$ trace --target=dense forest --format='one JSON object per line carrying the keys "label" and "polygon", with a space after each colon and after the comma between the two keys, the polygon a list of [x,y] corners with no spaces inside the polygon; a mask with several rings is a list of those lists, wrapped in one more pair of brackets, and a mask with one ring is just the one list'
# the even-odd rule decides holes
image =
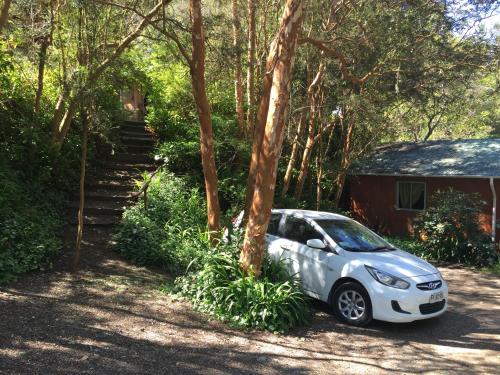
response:
{"label": "dense forest", "polygon": [[[27,271],[47,268],[61,249],[69,198],[75,194],[80,197],[75,238],[77,250],[85,233],[85,188],[102,161],[121,150],[119,127],[130,115],[123,107],[121,93],[134,88],[145,97],[144,122],[157,141],[152,152],[158,170],[137,176],[137,191],[148,184],[148,199],[135,200],[114,230],[113,240],[119,253],[141,264],[161,266],[180,277],[176,287],[202,310],[241,325],[281,331],[308,320],[307,308],[296,280],[284,274],[264,256],[265,236],[273,206],[345,212],[344,191],[353,164],[382,144],[400,141],[500,137],[499,56],[499,30],[484,22],[499,12],[497,1],[470,1],[248,0],[133,1],[129,0],[3,0],[0,16],[0,282],[6,282]],[[231,226],[231,219],[243,209],[244,235],[229,242],[221,240],[223,229]],[[228,295],[242,294],[244,290],[248,300],[227,307]],[[259,310],[263,300],[270,308],[268,317]],[[295,312],[283,320],[285,305]]]}

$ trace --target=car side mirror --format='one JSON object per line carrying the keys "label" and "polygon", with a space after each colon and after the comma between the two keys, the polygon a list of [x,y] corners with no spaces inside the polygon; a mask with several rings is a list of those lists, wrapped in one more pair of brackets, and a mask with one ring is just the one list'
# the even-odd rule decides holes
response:
{"label": "car side mirror", "polygon": [[325,243],[320,239],[309,239],[311,240],[307,240],[307,246],[312,248],[321,249],[325,249],[326,247]]}

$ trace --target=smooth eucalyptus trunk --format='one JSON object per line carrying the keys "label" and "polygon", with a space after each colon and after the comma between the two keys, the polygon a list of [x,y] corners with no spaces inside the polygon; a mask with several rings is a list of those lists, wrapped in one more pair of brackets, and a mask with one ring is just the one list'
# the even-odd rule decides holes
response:
{"label": "smooth eucalyptus trunk", "polygon": [[214,149],[213,133],[211,117],[211,111],[206,92],[205,77],[205,41],[200,0],[190,0],[190,13],[192,25],[192,63],[190,67],[190,71],[192,83],[193,93],[200,123],[200,145],[201,157],[206,189],[208,222],[208,226],[211,233],[210,236],[213,243],[217,240],[220,226],[220,209],[218,195],[218,182],[215,162]]}
{"label": "smooth eucalyptus trunk", "polygon": [[335,183],[335,194],[334,203],[335,207],[339,208],[340,201],[344,187],[345,183],[346,174],[348,169],[350,165],[350,157],[352,138],[354,125],[352,120],[348,118],[347,124],[347,128],[344,134],[342,154],[341,163]]}
{"label": "smooth eucalyptus trunk", "polygon": [[240,257],[240,263],[243,270],[248,273],[260,277],[265,243],[265,236],[270,218],[275,190],[277,167],[283,140],[286,114],[289,101],[294,57],[297,39],[303,19],[303,7],[304,1],[298,0],[287,0],[276,40],[277,52],[277,57],[274,67],[270,95],[263,140],[257,166],[253,198],[247,222],[243,247]]}
{"label": "smooth eucalyptus trunk", "polygon": [[45,67],[47,59],[47,53],[48,49],[52,42],[53,35],[55,24],[55,13],[59,10],[59,5],[54,11],[53,6],[54,0],[50,1],[50,30],[48,34],[42,39],[40,46],[38,66],[38,70],[37,89],[35,97],[34,112],[36,115],[40,110],[40,105],[44,87],[44,79]]}
{"label": "smooth eucalyptus trunk", "polygon": [[316,76],[308,90],[308,94],[310,106],[309,117],[309,128],[307,141],[303,152],[302,159],[294,195],[295,199],[299,200],[301,197],[304,185],[309,169],[310,159],[316,139],[315,134],[316,123],[318,108],[318,102],[320,94],[321,94],[322,82],[325,70],[325,64],[321,61]]}
{"label": "smooth eucalyptus trunk", "polygon": [[9,10],[10,6],[11,6],[12,0],[4,0],[2,8],[0,12],[0,35],[1,35],[4,28],[7,23]]}
{"label": "smooth eucalyptus trunk", "polygon": [[307,106],[301,112],[296,134],[293,141],[289,160],[283,182],[283,187],[281,193],[281,198],[285,197],[289,189],[293,170],[294,169],[298,154],[300,142],[302,138],[305,128],[307,117]]}
{"label": "smooth eucalyptus trunk", "polygon": [[254,194],[256,176],[260,153],[263,142],[271,90],[273,78],[274,62],[277,56],[278,51],[277,37],[271,44],[269,53],[266,64],[266,72],[264,75],[262,82],[262,91],[254,129],[251,159],[247,181],[244,215],[243,217],[242,224],[246,225]]}
{"label": "smooth eucalyptus trunk", "polygon": [[238,0],[232,0],[233,41],[234,59],[234,74],[235,96],[235,107],[237,122],[241,132],[243,135],[246,131],[244,116],[243,99],[242,73],[241,58],[241,25],[238,7]]}
{"label": "smooth eucalyptus trunk", "polygon": [[78,267],[81,253],[81,244],[83,236],[84,222],[85,188],[86,163],[87,157],[88,131],[88,119],[87,114],[85,109],[82,109],[81,115],[82,117],[82,142],[81,157],[80,168],[79,199],[78,222],[76,242],[75,248],[75,252],[73,262],[73,267],[75,271]]}
{"label": "smooth eucalyptus trunk", "polygon": [[258,0],[248,0],[247,4],[248,8],[248,56],[247,79],[247,122],[249,131],[253,130],[255,118],[255,90],[254,86],[255,78],[256,56],[256,12]]}
{"label": "smooth eucalyptus trunk", "polygon": [[36,114],[39,112],[41,99],[43,93],[44,77],[45,67],[47,55],[47,51],[49,46],[49,40],[44,40],[40,46],[39,58],[38,69],[38,78],[37,89],[35,97],[34,112]]}

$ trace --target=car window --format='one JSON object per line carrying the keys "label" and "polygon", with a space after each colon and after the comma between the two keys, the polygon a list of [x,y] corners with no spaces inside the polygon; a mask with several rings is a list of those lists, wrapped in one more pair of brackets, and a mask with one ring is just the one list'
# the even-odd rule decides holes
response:
{"label": "car window", "polygon": [[278,233],[279,224],[281,219],[281,214],[272,214],[271,217],[268,227],[267,233],[271,235],[277,235]]}
{"label": "car window", "polygon": [[360,251],[364,252],[369,251],[390,251],[395,249],[388,243],[362,225],[352,220],[327,219],[323,220],[314,220],[318,225],[322,227],[325,232],[340,246],[346,250],[351,251]]}
{"label": "car window", "polygon": [[285,224],[282,233],[282,237],[286,238],[293,241],[299,242],[303,244],[307,244],[307,241],[311,239],[321,239],[324,237],[319,233],[308,223],[304,219],[291,216],[287,216]]}

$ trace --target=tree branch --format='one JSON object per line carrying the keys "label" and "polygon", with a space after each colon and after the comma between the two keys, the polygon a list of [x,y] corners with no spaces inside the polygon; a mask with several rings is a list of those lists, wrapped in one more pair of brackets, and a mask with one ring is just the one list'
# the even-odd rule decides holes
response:
{"label": "tree branch", "polygon": [[339,65],[343,78],[348,80],[357,85],[363,86],[370,77],[376,74],[377,69],[378,70],[379,66],[377,63],[372,70],[366,74],[361,78],[358,77],[351,72],[348,67],[348,63],[344,55],[339,51],[326,45],[329,42],[307,37],[303,37],[297,41],[301,44],[308,43],[314,46],[322,51],[327,55],[331,56],[335,58],[339,61]]}

